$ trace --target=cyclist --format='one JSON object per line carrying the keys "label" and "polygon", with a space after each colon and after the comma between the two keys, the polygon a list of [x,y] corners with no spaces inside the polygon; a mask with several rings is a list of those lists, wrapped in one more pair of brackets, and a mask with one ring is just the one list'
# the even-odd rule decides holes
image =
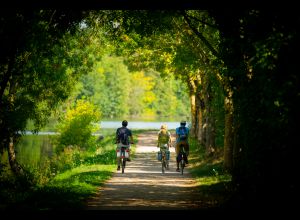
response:
{"label": "cyclist", "polygon": [[186,159],[185,157],[186,163],[187,164],[188,164],[189,146],[188,139],[189,133],[189,129],[190,128],[186,127],[186,120],[185,122],[184,120],[180,122],[180,127],[177,127],[176,130],[176,149],[175,147],[176,155],[176,159],[177,167],[176,171],[179,172],[179,159],[180,147],[183,146],[185,150],[186,154]]}
{"label": "cyclist", "polygon": [[167,128],[167,125],[163,124],[162,126],[161,124],[161,128],[159,132],[158,133],[158,140],[157,147],[161,147],[165,145],[166,144],[167,144],[169,149],[171,146],[171,141],[172,143],[171,136],[171,135]]}
{"label": "cyclist", "polygon": [[168,131],[167,127],[168,126],[164,124],[160,126],[162,127],[161,128],[159,132],[158,133],[158,138],[157,147],[160,148],[160,152],[161,150],[161,148],[164,147],[165,144],[167,144],[167,149],[165,150],[169,150],[169,149],[171,146],[172,141],[170,132]]}
{"label": "cyclist", "polygon": [[[122,120],[122,127],[121,127],[116,130],[116,139],[117,149],[121,150],[121,147],[127,147],[129,150],[129,157],[127,160],[127,161],[131,161],[130,158],[130,144],[133,144],[133,139],[131,130],[127,128],[128,123],[125,119],[123,122]],[[120,170],[120,163],[121,159],[120,157],[116,159],[118,160],[117,163],[118,165],[117,170]]]}

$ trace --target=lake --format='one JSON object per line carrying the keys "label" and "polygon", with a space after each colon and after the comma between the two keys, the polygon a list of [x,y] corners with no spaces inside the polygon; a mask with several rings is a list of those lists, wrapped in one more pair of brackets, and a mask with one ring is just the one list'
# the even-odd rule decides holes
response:
{"label": "lake", "polygon": [[[155,129],[159,130],[162,124],[166,124],[168,127],[168,129],[174,129],[180,125],[180,122],[152,122],[134,121],[128,121],[128,126],[126,126],[130,129]],[[101,121],[100,124],[101,128],[116,128],[121,127],[121,125],[122,121]]]}
{"label": "lake", "polygon": [[[53,148],[50,142],[51,135],[56,135],[59,133],[55,132],[42,131],[37,134],[39,135],[33,135],[31,131],[27,131],[17,146],[16,145],[17,159],[22,163],[36,165],[45,158],[53,156]],[[180,122],[169,122],[163,121],[159,122],[129,121],[127,127],[130,129],[154,129],[158,131],[162,124],[166,124],[170,130],[172,130],[179,126]],[[101,121],[100,124],[101,130],[100,128],[100,133],[104,135],[114,132],[116,128],[121,127],[122,121]]]}

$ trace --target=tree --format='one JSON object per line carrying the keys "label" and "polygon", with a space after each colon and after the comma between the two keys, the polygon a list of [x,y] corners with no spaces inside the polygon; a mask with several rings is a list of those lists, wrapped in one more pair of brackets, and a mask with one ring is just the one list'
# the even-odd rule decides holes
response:
{"label": "tree", "polygon": [[[18,174],[22,171],[15,158],[14,146],[18,141],[20,137],[20,132],[25,131],[27,120],[32,119],[35,123],[37,132],[47,121],[48,117],[58,104],[67,98],[76,79],[78,74],[87,67],[82,63],[84,55],[80,56],[72,47],[72,43],[70,37],[75,33],[78,28],[77,24],[81,19],[83,15],[82,11],[58,10],[37,10],[1,9],[1,37],[0,84],[0,142],[0,146],[2,154],[7,148],[11,168],[14,173]],[[84,45],[84,41],[83,43],[80,38],[76,43]]]}
{"label": "tree", "polygon": [[220,55],[227,68],[222,71],[222,75],[227,78],[232,95],[233,122],[234,128],[233,169],[233,181],[238,187],[237,196],[242,196],[245,205],[250,205],[256,207],[269,203],[273,207],[277,207],[274,201],[282,200],[286,202],[284,206],[293,206],[289,202],[290,196],[294,194],[296,181],[293,177],[296,158],[294,156],[295,144],[295,128],[299,120],[295,113],[300,108],[295,104],[300,101],[298,96],[299,90],[299,76],[295,74],[297,67],[295,59],[300,44],[295,42],[299,35],[299,18],[293,10],[282,9],[269,11],[259,10],[225,11],[213,10],[209,13],[215,18],[221,34]]}

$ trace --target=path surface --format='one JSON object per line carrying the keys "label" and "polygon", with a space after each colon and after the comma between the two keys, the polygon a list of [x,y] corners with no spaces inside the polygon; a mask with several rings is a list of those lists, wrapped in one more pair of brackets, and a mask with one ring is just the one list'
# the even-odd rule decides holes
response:
{"label": "path surface", "polygon": [[138,136],[138,142],[136,148],[136,153],[134,159],[130,162],[128,162],[124,174],[117,170],[113,175],[111,179],[106,182],[96,195],[87,202],[87,210],[118,210],[122,209],[131,210],[156,210],[187,209],[193,209],[204,208],[205,205],[201,203],[200,198],[196,189],[196,184],[188,171],[188,168],[185,169],[183,174],[176,172],[175,151],[173,147],[171,148],[170,165],[169,163],[170,168],[163,175],[161,171],[161,163],[156,158],[156,152],[159,150],[156,148],[157,132],[146,132]]}

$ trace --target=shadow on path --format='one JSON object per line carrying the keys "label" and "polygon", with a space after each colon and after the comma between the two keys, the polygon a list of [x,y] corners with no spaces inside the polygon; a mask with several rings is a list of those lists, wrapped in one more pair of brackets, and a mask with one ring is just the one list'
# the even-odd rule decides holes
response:
{"label": "shadow on path", "polygon": [[138,136],[138,143],[136,147],[136,153],[134,159],[130,162],[128,162],[123,175],[119,170],[115,172],[110,180],[109,179],[94,197],[87,201],[87,205],[86,209],[91,210],[117,210],[121,209],[132,210],[151,210],[186,209],[196,209],[205,208],[209,206],[200,200],[201,197],[198,193],[195,180],[191,176],[186,167],[183,175],[175,170],[176,168],[174,148],[171,148],[170,167],[164,174],[161,171],[161,163],[156,158],[156,152],[159,150],[156,148],[157,132],[146,132]]}

